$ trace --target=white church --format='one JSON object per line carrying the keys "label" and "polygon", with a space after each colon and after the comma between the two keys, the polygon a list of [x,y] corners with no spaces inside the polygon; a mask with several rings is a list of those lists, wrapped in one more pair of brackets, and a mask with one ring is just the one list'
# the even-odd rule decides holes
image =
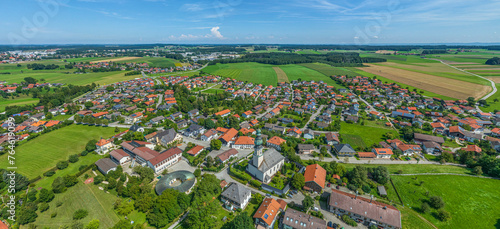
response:
{"label": "white church", "polygon": [[248,164],[246,171],[253,176],[264,183],[269,183],[274,175],[279,171],[284,164],[285,157],[273,148],[263,152],[262,140],[260,128],[257,132],[257,137],[255,140],[254,152],[252,160]]}

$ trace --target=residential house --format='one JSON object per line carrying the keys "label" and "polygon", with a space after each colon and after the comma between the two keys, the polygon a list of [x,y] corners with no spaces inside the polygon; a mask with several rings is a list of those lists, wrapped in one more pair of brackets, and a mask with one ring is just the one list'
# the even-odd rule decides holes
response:
{"label": "residential house", "polygon": [[230,149],[216,156],[216,159],[223,163],[227,162],[230,158],[235,157],[238,153],[239,152],[235,149]]}
{"label": "residential house", "polygon": [[325,134],[325,136],[327,144],[332,146],[340,143],[340,142],[338,134],[337,134],[333,132],[329,132]]}
{"label": "residential house", "polygon": [[304,190],[309,190],[313,192],[321,193],[321,191],[325,188],[326,176],[326,170],[322,168],[319,164],[312,164],[307,166],[304,173],[305,183]]}
{"label": "residential house", "polygon": [[337,144],[333,146],[335,147],[334,148],[335,152],[338,156],[346,156],[351,157],[355,156],[356,152],[350,145],[351,144]]}
{"label": "residential house", "polygon": [[324,220],[293,209],[289,209],[287,210],[286,210],[282,221],[283,229],[326,229],[327,227],[327,222]]}
{"label": "residential house", "polygon": [[390,158],[393,154],[392,150],[388,148],[373,148],[372,151],[377,157],[378,158],[382,158],[386,159]]}
{"label": "residential house", "polygon": [[285,201],[280,199],[276,200],[272,198],[265,198],[262,203],[256,211],[256,212],[253,217],[257,225],[267,229],[271,229],[274,228],[274,224],[278,219],[278,217],[277,217],[280,212],[284,211],[287,205]]}
{"label": "residential house", "polygon": [[251,190],[246,187],[238,183],[231,183],[221,194],[221,200],[224,204],[225,207],[230,210],[242,209],[243,211],[248,204],[251,198]]}
{"label": "residential house", "polygon": [[101,138],[96,144],[96,150],[94,150],[100,154],[104,154],[108,152],[113,146],[113,143],[109,140]]}
{"label": "residential house", "polygon": [[332,189],[329,197],[328,204],[329,211],[336,215],[347,215],[359,223],[363,224],[374,225],[378,228],[385,228],[398,229],[402,228],[401,215],[398,209],[390,205],[382,203],[358,196],[358,195],[348,193],[334,189]]}
{"label": "residential house", "polygon": [[297,150],[299,154],[310,154],[316,150],[316,147],[312,144],[298,144],[297,146]]}
{"label": "residential house", "polygon": [[266,144],[267,146],[275,149],[279,151],[281,151],[281,145],[287,141],[277,136],[274,136],[266,142]]}

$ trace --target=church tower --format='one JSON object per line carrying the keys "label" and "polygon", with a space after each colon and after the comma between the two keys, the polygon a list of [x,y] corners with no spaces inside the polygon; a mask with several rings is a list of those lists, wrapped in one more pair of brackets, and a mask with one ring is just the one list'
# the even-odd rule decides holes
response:
{"label": "church tower", "polygon": [[253,159],[253,164],[257,169],[262,164],[263,158],[263,148],[262,143],[263,143],[261,135],[261,130],[259,129],[258,128],[256,136],[257,134],[257,136],[255,140],[254,150]]}

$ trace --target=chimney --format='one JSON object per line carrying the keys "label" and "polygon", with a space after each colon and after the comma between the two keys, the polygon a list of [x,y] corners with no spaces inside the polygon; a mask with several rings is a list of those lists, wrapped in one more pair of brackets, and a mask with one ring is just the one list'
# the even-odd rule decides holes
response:
{"label": "chimney", "polygon": [[372,202],[373,198],[373,194],[371,195],[370,204]]}

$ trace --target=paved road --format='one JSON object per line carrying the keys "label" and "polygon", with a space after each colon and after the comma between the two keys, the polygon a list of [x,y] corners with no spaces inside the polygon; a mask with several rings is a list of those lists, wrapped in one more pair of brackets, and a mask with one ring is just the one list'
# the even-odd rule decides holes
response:
{"label": "paved road", "polygon": [[202,90],[199,91],[202,92],[206,90],[210,89],[218,85],[220,83],[216,83],[218,84],[212,85],[212,86]]}
{"label": "paved road", "polygon": [[303,131],[308,128],[309,123],[317,117],[324,107],[324,105],[321,105],[313,115],[312,114],[309,120],[304,126],[305,127],[301,128],[301,131]]}
{"label": "paved road", "polygon": [[277,108],[279,106],[279,102],[275,104],[276,105],[266,110],[267,111],[261,114],[257,115],[256,115],[255,119],[257,119],[261,118],[266,114],[275,108]]}
{"label": "paved road", "polygon": [[159,99],[156,105],[156,108],[160,107],[159,106],[159,104],[160,106],[163,100],[163,94],[160,94]]}

